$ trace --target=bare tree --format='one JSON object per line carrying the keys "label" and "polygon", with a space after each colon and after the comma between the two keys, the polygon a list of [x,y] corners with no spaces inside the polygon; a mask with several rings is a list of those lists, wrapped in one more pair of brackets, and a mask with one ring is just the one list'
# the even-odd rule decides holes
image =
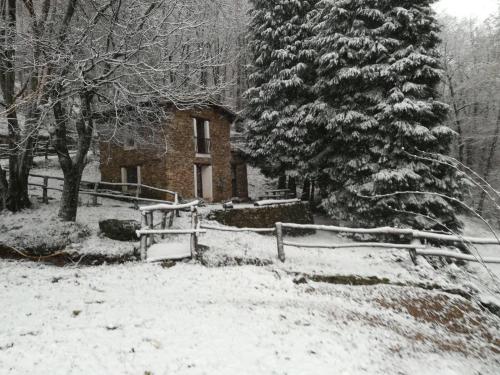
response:
{"label": "bare tree", "polygon": [[[60,215],[65,220],[75,220],[79,186],[92,138],[104,123],[94,121],[100,113],[112,113],[106,126],[108,141],[123,142],[122,133],[135,131],[126,118],[131,111],[122,111],[125,107],[142,114],[147,111],[146,117],[156,115],[157,121],[164,121],[167,116],[162,103],[166,101],[178,107],[186,107],[214,100],[242,106],[240,98],[246,81],[245,74],[246,47],[244,41],[246,29],[248,2],[244,0],[181,0],[42,0],[1,0],[0,61],[0,82],[5,116],[9,125],[9,166],[8,175],[0,168],[0,193],[5,206],[14,211],[29,206],[28,191],[28,178],[35,147],[40,131],[49,131],[65,177]],[[157,140],[165,140],[165,135],[156,135]],[[70,146],[77,148],[75,153],[70,152]],[[144,101],[155,105],[143,106]]]}
{"label": "bare tree", "polygon": [[[52,11],[53,18],[59,20],[60,28],[44,42],[50,52],[45,63],[49,74],[47,110],[52,111],[46,116],[54,119],[50,132],[64,175],[64,184],[59,216],[64,220],[72,221],[76,219],[79,186],[96,124],[95,117],[101,112],[113,113],[110,126],[119,126],[127,122],[117,118],[127,113],[123,108],[161,113],[160,108],[166,100],[176,106],[189,106],[208,102],[222,90],[219,82],[210,83],[201,79],[208,69],[214,66],[213,61],[195,48],[200,44],[199,30],[208,26],[205,18],[207,7],[214,6],[197,0],[179,2],[171,0],[154,1],[146,0],[112,0],[102,1],[92,0],[81,3],[77,0],[61,1],[65,6],[62,12],[60,6]],[[73,137],[77,153],[71,156],[68,147]],[[116,135],[131,129],[122,127],[111,133]],[[141,106],[147,101],[150,106]]]}
{"label": "bare tree", "polygon": [[[500,187],[500,171],[494,167],[500,162],[500,156],[498,149],[500,98],[500,45],[499,41],[500,29],[498,18],[493,17],[483,23],[478,23],[472,20],[460,20],[447,17],[442,19],[443,29],[442,34],[443,44],[442,48],[445,71],[445,78],[443,86],[444,97],[451,107],[450,122],[449,126],[455,129],[457,133],[456,154],[458,161],[480,174],[484,180],[496,187]],[[481,213],[488,211],[483,190],[473,189],[470,194],[471,204]]]}

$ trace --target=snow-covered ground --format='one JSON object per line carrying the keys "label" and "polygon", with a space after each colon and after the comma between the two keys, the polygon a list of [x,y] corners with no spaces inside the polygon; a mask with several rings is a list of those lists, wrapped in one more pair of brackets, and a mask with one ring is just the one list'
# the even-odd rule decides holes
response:
{"label": "snow-covered ground", "polygon": [[315,283],[295,284],[291,278],[276,270],[253,267],[206,268],[195,264],[182,264],[166,269],[157,264],[134,264],[87,268],[57,268],[38,264],[1,261],[2,283],[0,297],[0,374],[315,374],[497,374],[500,363],[498,336],[499,319],[483,312],[459,297],[416,289],[386,286],[354,287]]}
{"label": "snow-covered ground", "polygon": [[[257,234],[210,231],[200,237],[200,243],[208,246],[203,265],[192,261],[179,263],[169,268],[164,264],[127,263],[95,267],[67,266],[63,268],[26,261],[0,260],[0,374],[317,374],[498,374],[500,366],[500,318],[480,306],[480,302],[499,301],[500,267],[492,267],[487,271],[479,264],[433,266],[422,257],[416,267],[405,250],[358,248],[333,250],[286,248],[286,263],[278,262],[275,237]],[[42,243],[50,247],[76,251],[83,255],[93,253],[120,255],[131,254],[138,243],[113,241],[99,234],[98,223],[101,219],[139,219],[139,213],[131,203],[100,199],[101,207],[86,206],[87,198],[83,197],[76,224],[62,224],[57,219],[57,201],[21,213],[0,215],[0,243],[26,247]],[[361,278],[365,280],[375,277],[392,285],[353,286],[311,281],[311,276],[319,276],[325,281],[330,277]],[[292,241],[313,244],[351,241],[336,234],[320,232],[313,235],[294,237]],[[492,236],[480,222],[467,220],[466,234]],[[478,248],[482,256],[499,256],[500,247],[488,246]],[[189,214],[183,213],[173,224],[177,228],[189,227]],[[86,172],[86,179],[99,178],[95,163]],[[47,164],[33,173],[58,174]],[[242,265],[256,259],[267,265],[259,267]],[[455,294],[453,290],[472,294],[470,301]],[[204,215],[216,205],[200,208]]]}

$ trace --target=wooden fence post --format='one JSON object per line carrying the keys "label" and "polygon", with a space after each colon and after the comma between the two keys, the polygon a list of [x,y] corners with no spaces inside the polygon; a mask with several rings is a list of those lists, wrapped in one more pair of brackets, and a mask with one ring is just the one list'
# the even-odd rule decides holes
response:
{"label": "wooden fence post", "polygon": [[276,230],[277,247],[278,253],[278,258],[281,262],[285,262],[286,257],[285,256],[283,241],[283,227],[281,222],[278,222],[275,224]]}
{"label": "wooden fence post", "polygon": [[[166,229],[167,221],[167,212],[165,211],[163,212],[162,213],[162,218],[161,225],[161,229],[164,230]],[[162,234],[161,237],[163,239],[165,239],[165,234]]]}
{"label": "wooden fence post", "polygon": [[[174,200],[174,204],[177,205],[179,204],[178,194],[176,193],[175,192]],[[175,210],[175,215],[178,217],[180,217],[180,213],[179,210]]]}
{"label": "wooden fence post", "polygon": [[[198,242],[197,232],[195,232],[191,234],[191,243],[190,241],[191,253],[192,259],[195,259],[197,254]],[[199,221],[197,209],[196,207],[191,207],[191,226],[193,230],[197,230],[198,228],[198,221]]]}
{"label": "wooden fence post", "polygon": [[[140,238],[140,250],[141,260],[144,261],[147,259],[148,236],[147,234],[142,234]],[[147,214],[146,212],[141,212],[141,229],[149,229],[148,225]]]}
{"label": "wooden fence post", "polygon": [[48,183],[49,177],[45,176],[47,177],[43,177],[42,197],[42,201],[44,204],[48,204]]}
{"label": "wooden fence post", "polygon": [[414,265],[418,265],[417,255],[417,251],[416,248],[421,245],[421,243],[419,239],[413,239],[411,243],[411,245],[415,245],[416,247],[409,250],[409,252],[411,259],[414,264]]}
{"label": "wooden fence post", "polygon": [[172,211],[170,215],[168,226],[170,229],[173,225],[174,219],[176,215],[176,212],[174,211]]}
{"label": "wooden fence post", "polygon": [[[152,211],[147,213],[148,225],[150,229],[154,229],[155,228],[154,223],[154,212]],[[151,236],[147,236],[149,237],[148,246],[152,245],[154,242],[154,237],[152,234]]]}
{"label": "wooden fence post", "polygon": [[98,204],[98,199],[97,194],[99,183],[100,182],[95,182],[94,189],[94,194],[92,198],[92,204],[93,206],[97,206]]}
{"label": "wooden fence post", "polygon": [[141,193],[141,184],[137,184],[136,187],[136,194],[135,196],[137,200],[138,201],[140,197]]}

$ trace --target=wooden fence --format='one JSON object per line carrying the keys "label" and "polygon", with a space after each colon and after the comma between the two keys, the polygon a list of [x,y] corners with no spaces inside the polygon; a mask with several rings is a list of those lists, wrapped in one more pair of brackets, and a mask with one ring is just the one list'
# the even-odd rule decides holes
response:
{"label": "wooden fence", "polygon": [[[417,263],[417,256],[424,256],[450,258],[481,263],[493,263],[500,264],[500,258],[486,258],[444,250],[424,244],[420,241],[425,240],[439,241],[455,245],[500,245],[500,238],[487,238],[467,237],[409,229],[403,229],[388,227],[366,229],[318,225],[307,225],[287,223],[276,223],[276,231],[278,258],[285,263],[285,246],[304,248],[316,248],[329,249],[369,247],[408,250],[414,263]],[[339,243],[337,244],[312,244],[292,242],[284,240],[283,233],[283,228],[294,229],[316,230],[340,233],[382,235],[399,235],[411,239],[411,244],[402,244],[378,242]]]}
{"label": "wooden fence", "polygon": [[[440,257],[486,264],[500,264],[500,258],[492,257],[483,257],[445,250],[422,243],[427,240],[438,241],[454,245],[500,245],[500,238],[489,238],[469,237],[409,229],[403,229],[388,227],[365,229],[334,226],[316,225],[308,225],[277,222],[274,228],[244,228],[228,227],[215,225],[201,224],[200,227],[207,230],[230,232],[242,232],[271,233],[275,235],[276,239],[278,259],[282,262],[286,261],[285,247],[328,249],[355,248],[365,248],[369,247],[383,249],[392,249],[408,251],[413,262],[417,263],[417,256],[432,257]],[[335,243],[319,244],[303,243],[284,240],[284,229],[318,230],[339,233],[382,235],[396,235],[403,236],[409,240],[409,244],[396,243],[374,242]]]}
{"label": "wooden fence", "polygon": [[[83,194],[93,196],[93,204],[97,206],[97,197],[100,197],[123,200],[128,200],[136,202],[145,202],[169,204],[177,204],[179,201],[179,197],[177,192],[150,186],[142,184],[124,183],[99,182],[81,181],[80,186],[80,193]],[[33,183],[31,182],[27,185],[42,188],[42,199],[43,203],[48,203],[48,191],[55,191],[62,192],[62,187],[54,187],[49,185],[49,180],[64,181],[64,178],[59,177],[35,174],[30,174],[30,177],[42,179],[41,183]],[[172,197],[172,200],[163,200],[141,197],[141,194],[145,191],[150,191],[163,193]],[[126,188],[127,192],[130,189],[135,190],[134,194],[128,194],[114,190],[105,188],[105,187],[116,188]]]}
{"label": "wooden fence", "polygon": [[[191,257],[195,258],[198,246],[198,234],[202,233],[206,233],[206,230],[201,229],[199,219],[197,208],[199,201],[194,201],[186,204],[162,204],[140,208],[141,214],[141,229],[136,232],[140,240],[140,248],[141,260],[147,260],[148,249],[155,241],[154,235],[161,235],[163,239],[167,235],[191,235],[190,247]],[[189,208],[191,211],[191,229],[177,229],[175,230],[167,229],[167,217],[170,212],[169,226],[171,228],[176,211]],[[158,211],[162,214],[162,219],[160,223],[160,229],[155,229],[154,218],[154,212]]]}
{"label": "wooden fence", "polygon": [[[43,156],[47,160],[49,156],[53,156],[58,155],[54,148],[50,144],[50,142],[44,142],[42,143],[38,143],[33,150],[33,157],[38,157]],[[0,143],[0,159],[8,159],[10,154],[9,145],[6,143]],[[75,146],[69,144],[68,148],[71,153],[76,151]]]}

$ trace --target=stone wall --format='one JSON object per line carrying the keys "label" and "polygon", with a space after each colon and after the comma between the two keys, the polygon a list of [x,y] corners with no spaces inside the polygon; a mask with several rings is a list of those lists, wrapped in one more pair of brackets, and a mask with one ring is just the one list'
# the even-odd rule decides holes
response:
{"label": "stone wall", "polygon": [[208,219],[217,221],[224,225],[242,228],[244,227],[257,228],[270,228],[274,227],[276,222],[282,222],[302,224],[313,224],[314,220],[308,203],[293,204],[274,206],[269,207],[237,208],[230,210],[217,210],[211,211],[207,217]]}
{"label": "stone wall", "polygon": [[[125,150],[124,148],[114,144],[101,142],[100,145],[100,168],[102,181],[117,183],[121,183],[121,167],[141,166],[141,179],[143,184],[165,189],[169,189],[168,182],[166,178],[166,169],[165,156],[160,152],[140,149],[130,150]],[[142,196],[159,199],[172,200],[172,195],[144,190]]]}
{"label": "stone wall", "polygon": [[[232,194],[231,177],[230,121],[215,111],[207,109],[199,111],[177,111],[173,120],[168,127],[169,140],[167,148],[167,178],[170,188],[180,193],[183,198],[194,198],[194,164],[212,165],[212,174],[213,196],[214,201],[221,201],[230,199]],[[195,152],[194,139],[193,116],[210,121],[211,157],[197,157]]]}

